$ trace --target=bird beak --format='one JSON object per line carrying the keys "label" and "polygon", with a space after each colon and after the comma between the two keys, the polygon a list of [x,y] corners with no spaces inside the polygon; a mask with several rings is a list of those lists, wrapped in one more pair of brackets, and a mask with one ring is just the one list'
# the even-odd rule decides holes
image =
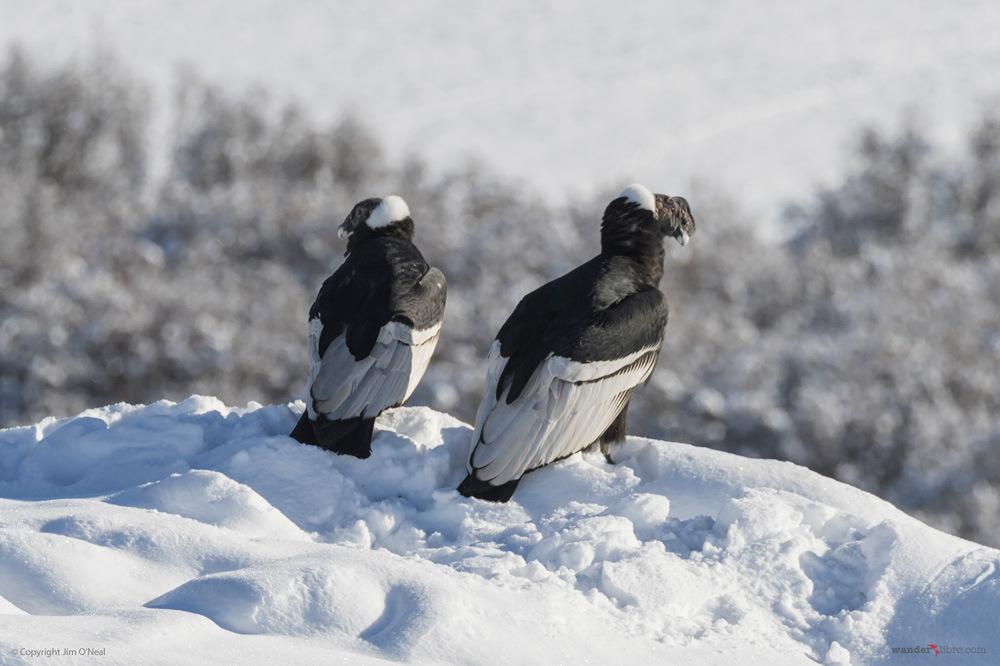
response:
{"label": "bird beak", "polygon": [[338,238],[343,239],[351,235],[357,226],[357,219],[354,211],[352,211],[340,226],[337,232]]}
{"label": "bird beak", "polygon": [[681,228],[675,236],[675,238],[682,247],[687,245],[689,241],[689,234]]}

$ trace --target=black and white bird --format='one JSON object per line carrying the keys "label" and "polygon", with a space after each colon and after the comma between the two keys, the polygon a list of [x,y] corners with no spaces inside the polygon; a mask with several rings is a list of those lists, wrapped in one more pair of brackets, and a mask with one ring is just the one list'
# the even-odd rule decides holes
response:
{"label": "black and white bird", "polygon": [[663,275],[664,239],[669,235],[685,246],[696,226],[686,199],[653,193],[642,185],[631,185],[606,207],[601,228],[601,254],[524,297],[499,331],[489,353],[485,391],[476,419],[466,477],[458,489],[463,495],[501,502],[509,500],[524,473],[575,453],[599,442],[602,451],[610,461],[611,445],[623,442],[627,431],[627,407],[634,389],[650,378],[659,355],[668,319],[667,301],[658,287]]}
{"label": "black and white bird", "polygon": [[414,225],[408,206],[400,196],[392,195],[382,198],[371,198],[356,204],[338,231],[340,238],[348,237],[346,260],[322,286],[310,310],[308,336],[308,386],[307,409],[290,435],[300,442],[365,459],[370,455],[375,418],[385,409],[400,405],[411,395],[424,374],[439,338],[446,299],[446,279],[440,270],[430,267],[413,243]]}

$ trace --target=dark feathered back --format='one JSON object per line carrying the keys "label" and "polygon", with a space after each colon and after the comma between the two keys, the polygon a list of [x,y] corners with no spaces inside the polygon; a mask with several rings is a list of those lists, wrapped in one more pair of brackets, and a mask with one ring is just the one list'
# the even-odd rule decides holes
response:
{"label": "dark feathered back", "polygon": [[360,246],[376,238],[398,237],[412,242],[415,232],[415,226],[413,220],[408,217],[376,229],[371,229],[365,224],[359,224],[349,236],[345,256],[348,256]]}
{"label": "dark feathered back", "polygon": [[611,202],[605,210],[601,227],[601,246],[603,255],[618,255],[627,257],[634,260],[637,276],[643,283],[657,287],[663,275],[663,264],[665,253],[663,246],[664,236],[662,226],[652,211],[642,207],[639,203],[620,197]]}

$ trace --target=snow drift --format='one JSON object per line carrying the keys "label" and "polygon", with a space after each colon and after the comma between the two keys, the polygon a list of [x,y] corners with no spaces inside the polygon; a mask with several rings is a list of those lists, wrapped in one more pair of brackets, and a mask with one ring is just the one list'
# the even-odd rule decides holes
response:
{"label": "snow drift", "polygon": [[304,446],[287,437],[304,405],[229,408],[213,398],[193,397],[179,404],[115,405],[0,433],[0,664],[36,663],[45,650],[67,663],[248,663],[254,661],[451,664],[668,663],[738,664],[752,657],[788,663],[875,663],[894,660],[893,647],[958,646],[966,663],[989,663],[1000,651],[996,633],[1000,602],[1000,552],[934,531],[877,498],[789,463],[748,459],[700,448],[631,437],[612,466],[598,454],[580,454],[526,476],[510,505],[461,498],[454,489],[464,475],[471,428],[427,408],[396,408],[379,420],[371,458],[363,461]]}

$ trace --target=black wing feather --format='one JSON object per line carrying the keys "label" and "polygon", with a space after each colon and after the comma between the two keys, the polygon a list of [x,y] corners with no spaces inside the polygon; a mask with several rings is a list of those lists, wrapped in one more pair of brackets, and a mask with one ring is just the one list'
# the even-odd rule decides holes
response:
{"label": "black wing feather", "polygon": [[348,349],[357,361],[371,354],[382,327],[391,320],[401,321],[419,328],[425,323],[429,326],[439,322],[443,315],[446,288],[443,275],[435,271],[440,278],[440,286],[432,294],[424,279],[430,268],[417,248],[406,239],[389,237],[377,239],[365,244],[349,255],[339,269],[325,281],[310,311],[310,320],[319,317],[323,324],[318,350],[322,357],[330,343],[345,332]]}
{"label": "black wing feather", "polygon": [[668,309],[665,297],[656,287],[637,283],[628,268],[613,259],[600,255],[571,272],[542,286],[524,297],[498,333],[502,356],[509,359],[497,384],[496,395],[498,401],[506,387],[511,387],[505,402],[512,404],[520,395],[538,366],[550,355],[562,356],[580,362],[615,360],[643,348],[658,347],[662,343],[668,318]]}

